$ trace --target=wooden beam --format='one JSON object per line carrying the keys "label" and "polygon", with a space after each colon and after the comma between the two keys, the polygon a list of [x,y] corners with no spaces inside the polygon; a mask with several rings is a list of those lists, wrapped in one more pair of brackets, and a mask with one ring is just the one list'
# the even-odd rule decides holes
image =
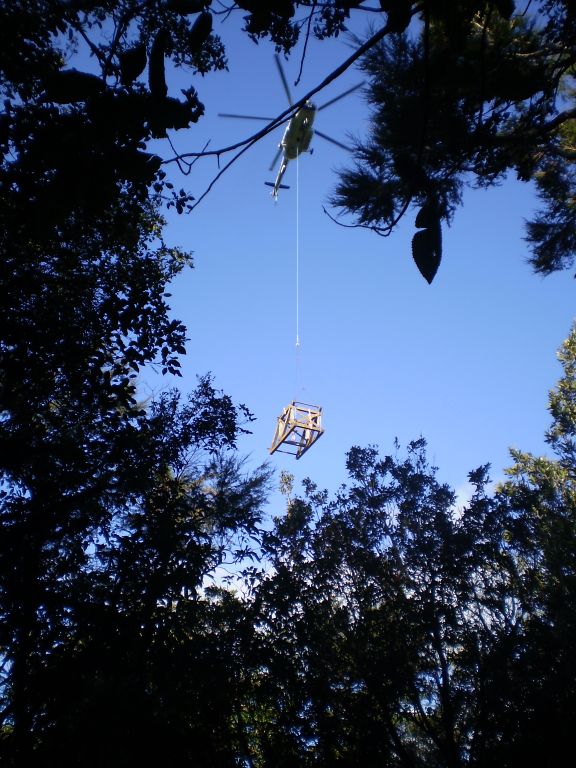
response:
{"label": "wooden beam", "polygon": [[[293,400],[283,411],[278,418],[275,434],[269,451],[270,455],[276,451],[293,454],[298,459],[317,441],[324,431],[321,424],[322,409],[320,407],[299,402]],[[286,450],[287,447],[292,447],[296,450]]]}

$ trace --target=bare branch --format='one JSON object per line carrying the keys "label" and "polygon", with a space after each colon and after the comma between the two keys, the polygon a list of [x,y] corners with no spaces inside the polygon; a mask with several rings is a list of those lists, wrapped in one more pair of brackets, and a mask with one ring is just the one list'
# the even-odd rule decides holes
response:
{"label": "bare branch", "polygon": [[305,40],[300,64],[299,72],[297,78],[295,82],[296,87],[299,83],[302,75],[304,62],[310,36],[312,20],[314,15],[314,11],[317,4],[317,0],[314,0],[314,2],[308,18]]}
{"label": "bare branch", "polygon": [[74,30],[75,29],[80,35],[88,46],[93,55],[97,58],[104,71],[104,76],[106,76],[105,68],[106,66],[106,60],[101,51],[89,38],[81,24],[73,19],[69,22]]}
{"label": "bare branch", "polygon": [[344,228],[348,228],[352,229],[359,228],[370,230],[383,237],[387,237],[391,234],[393,226],[397,223],[397,221],[385,228],[381,228],[374,225],[365,224],[361,223],[349,224],[340,221],[335,217],[323,206],[322,207],[324,212],[332,222]]}
{"label": "bare branch", "polygon": [[[222,167],[216,176],[215,176],[206,189],[202,194],[190,208],[191,213],[209,193],[219,179],[234,162],[256,143],[259,139],[258,138],[247,144]],[[196,159],[203,155],[197,154]],[[215,154],[213,152],[205,154]],[[218,153],[218,162],[220,156]]]}

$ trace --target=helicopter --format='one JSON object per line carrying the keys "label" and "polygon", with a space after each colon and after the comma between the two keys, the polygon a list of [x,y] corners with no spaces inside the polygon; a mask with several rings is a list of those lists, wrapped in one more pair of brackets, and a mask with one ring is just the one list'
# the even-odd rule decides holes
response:
{"label": "helicopter", "polygon": [[[349,150],[349,147],[314,128],[314,121],[317,113],[348,95],[359,88],[363,83],[359,83],[317,108],[311,101],[307,101],[299,107],[290,119],[286,127],[276,154],[269,168],[271,171],[281,157],[281,163],[274,182],[263,182],[272,188],[271,194],[276,202],[280,189],[290,189],[282,181],[289,162],[305,152],[314,152],[310,147],[313,136],[317,135],[343,149]],[[294,105],[285,73],[279,55],[275,53],[275,62],[290,106]],[[258,116],[224,113],[219,113],[219,117],[259,120],[271,122],[274,118]]]}

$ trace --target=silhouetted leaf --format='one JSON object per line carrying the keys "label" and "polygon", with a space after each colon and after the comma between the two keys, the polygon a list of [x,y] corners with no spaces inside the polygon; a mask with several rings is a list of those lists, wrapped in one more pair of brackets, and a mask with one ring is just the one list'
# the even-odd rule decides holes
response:
{"label": "silhouetted leaf", "polygon": [[436,225],[422,230],[415,234],[412,241],[412,254],[415,262],[420,272],[430,285],[433,280],[441,261],[442,252],[441,237],[441,229],[439,220],[437,220]]}
{"label": "silhouetted leaf", "polygon": [[146,65],[147,58],[146,53],[146,48],[143,43],[121,53],[119,56],[121,75],[121,82],[125,85],[129,85],[143,72]]}
{"label": "silhouetted leaf", "polygon": [[435,226],[438,221],[437,206],[435,202],[426,202],[418,212],[415,221],[415,226],[418,228],[426,228]]}
{"label": "silhouetted leaf", "polygon": [[198,53],[202,46],[206,42],[212,31],[213,23],[212,14],[207,11],[203,11],[195,21],[189,35],[189,44],[191,53]]}
{"label": "silhouetted leaf", "polygon": [[167,5],[168,9],[176,13],[184,15],[199,13],[204,9],[207,4],[207,0],[168,0]]}
{"label": "silhouetted leaf", "polygon": [[100,93],[104,90],[105,86],[102,79],[92,74],[79,71],[75,69],[63,70],[53,73],[46,77],[45,83],[46,87],[46,100],[62,104],[72,103],[80,101],[84,101]]}
{"label": "silhouetted leaf", "polygon": [[165,65],[164,60],[166,47],[169,41],[169,34],[166,29],[161,29],[156,35],[150,52],[149,61],[149,86],[152,96],[157,99],[164,99],[167,94],[167,87],[165,77]]}

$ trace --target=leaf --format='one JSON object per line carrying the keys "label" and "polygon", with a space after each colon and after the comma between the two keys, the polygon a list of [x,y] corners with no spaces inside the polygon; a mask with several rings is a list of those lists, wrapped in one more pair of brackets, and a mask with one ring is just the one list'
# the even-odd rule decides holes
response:
{"label": "leaf", "polygon": [[71,69],[49,73],[45,80],[47,100],[61,104],[73,103],[86,100],[103,92],[105,88],[102,79],[93,74]]}
{"label": "leaf", "polygon": [[435,225],[438,220],[438,216],[436,212],[436,206],[427,201],[418,212],[415,221],[415,226],[418,228],[427,228]]}
{"label": "leaf", "polygon": [[198,53],[212,32],[213,21],[211,13],[207,11],[203,11],[195,21],[191,29],[188,42],[189,42],[190,51],[194,54]]}
{"label": "leaf", "polygon": [[149,59],[149,86],[150,92],[155,99],[164,99],[167,95],[167,87],[165,77],[165,70],[164,59],[166,48],[170,40],[169,33],[164,29],[160,29],[157,33],[151,48]]}
{"label": "leaf", "polygon": [[121,77],[121,81],[123,85],[129,85],[144,71],[147,60],[146,49],[144,45],[140,44],[119,54]]}
{"label": "leaf", "polygon": [[415,262],[422,276],[431,284],[435,276],[441,261],[442,252],[440,220],[436,219],[435,226],[424,229],[415,234],[412,241],[412,254]]}
{"label": "leaf", "polygon": [[495,0],[495,5],[501,17],[507,20],[511,18],[515,10],[515,4],[514,0]]}

